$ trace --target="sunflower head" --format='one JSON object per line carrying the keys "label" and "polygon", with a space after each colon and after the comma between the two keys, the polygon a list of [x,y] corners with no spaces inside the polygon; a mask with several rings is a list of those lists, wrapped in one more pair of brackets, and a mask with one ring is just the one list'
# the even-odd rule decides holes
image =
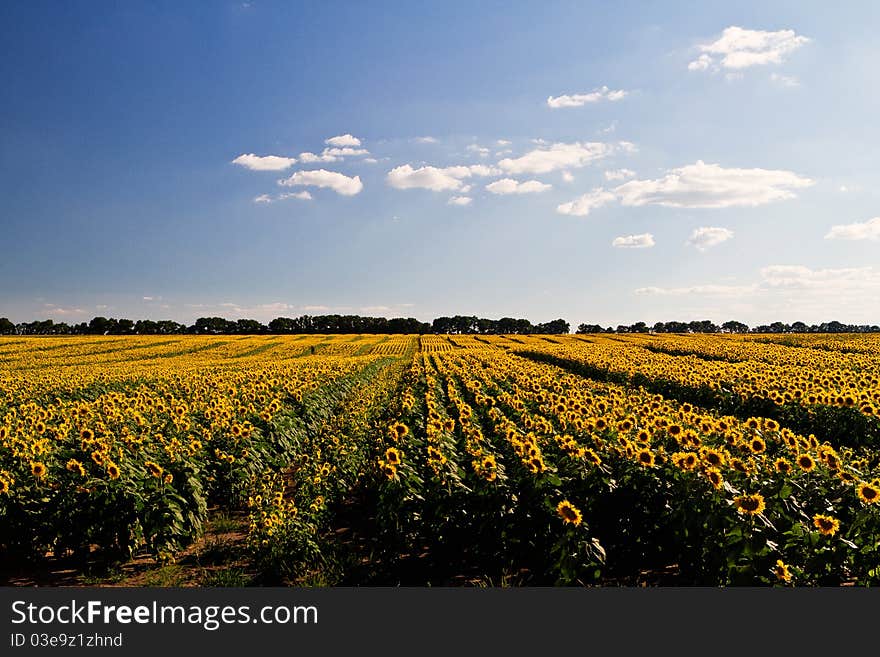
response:
{"label": "sunflower head", "polygon": [[557,512],[558,514],[566,524],[571,524],[577,526],[581,524],[582,520],[582,514],[572,503],[567,500],[562,500],[557,506]]}
{"label": "sunflower head", "polygon": [[870,483],[861,483],[856,487],[859,499],[865,504],[873,504],[880,501],[880,488]]}
{"label": "sunflower head", "polygon": [[796,461],[798,466],[805,472],[809,472],[815,469],[816,464],[815,460],[811,455],[806,453],[802,453],[797,457]]}
{"label": "sunflower head", "polygon": [[753,494],[746,494],[738,496],[733,500],[738,512],[750,516],[758,515],[764,511],[766,507],[763,496],[758,493]]}
{"label": "sunflower head", "polygon": [[821,514],[816,514],[813,518],[814,527],[823,535],[832,536],[840,529],[840,521],[832,516]]}
{"label": "sunflower head", "polygon": [[46,475],[47,469],[44,463],[40,462],[32,462],[30,465],[31,472],[36,478],[40,479]]}
{"label": "sunflower head", "polygon": [[785,564],[782,560],[777,560],[775,565],[773,568],[773,572],[777,579],[782,582],[789,583],[792,579],[792,574],[789,565]]}
{"label": "sunflower head", "polygon": [[711,484],[716,490],[720,490],[723,485],[723,478],[721,473],[719,469],[715,468],[708,468],[705,473],[707,478]]}

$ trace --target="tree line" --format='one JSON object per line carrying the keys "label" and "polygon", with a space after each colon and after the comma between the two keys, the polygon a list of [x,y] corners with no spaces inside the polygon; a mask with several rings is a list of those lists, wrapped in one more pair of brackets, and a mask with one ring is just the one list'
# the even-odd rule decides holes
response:
{"label": "tree line", "polygon": [[880,326],[846,324],[836,321],[809,325],[800,321],[789,324],[778,322],[750,327],[745,323],[733,320],[717,325],[709,320],[686,322],[658,322],[651,326],[643,322],[604,328],[597,324],[580,324],[575,332],[579,334],[600,333],[779,333],[880,333]]}
{"label": "tree line", "polygon": [[[492,335],[566,334],[570,332],[570,325],[564,318],[534,325],[527,319],[508,318],[491,319],[460,315],[435,318],[432,322],[422,322],[414,318],[391,318],[333,314],[312,316],[306,315],[293,318],[278,317],[265,324],[253,319],[228,320],[221,317],[203,317],[188,325],[169,320],[133,320],[122,318],[95,317],[88,322],[69,324],[48,319],[16,324],[6,318],[0,318],[0,335],[149,335],[202,334],[229,335],[276,334],[466,334]],[[583,323],[575,329],[578,334],[601,333],[880,333],[880,326],[846,324],[836,321],[808,325],[804,322],[764,324],[752,327],[742,322],[731,320],[718,325],[709,320],[658,322],[652,325],[642,322],[614,327]]]}
{"label": "tree line", "polygon": [[15,324],[7,318],[0,318],[0,335],[161,335],[184,334],[244,335],[263,334],[428,334],[432,333],[475,334],[558,334],[571,332],[568,321],[560,319],[545,323],[533,324],[528,320],[512,318],[488,319],[469,316],[439,317],[428,323],[412,318],[392,318],[334,314],[313,316],[305,315],[293,318],[278,317],[265,324],[253,319],[230,320],[220,317],[201,317],[190,326],[170,320],[135,320],[120,318],[95,317],[88,322],[70,324],[49,319]]}

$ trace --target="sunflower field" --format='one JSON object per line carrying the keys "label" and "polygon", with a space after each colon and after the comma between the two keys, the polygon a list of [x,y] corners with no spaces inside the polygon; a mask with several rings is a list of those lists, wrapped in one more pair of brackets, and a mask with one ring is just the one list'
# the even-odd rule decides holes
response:
{"label": "sunflower field", "polygon": [[53,559],[124,561],[145,553],[169,563],[200,538],[213,514],[233,511],[242,517],[249,560],[268,582],[346,584],[611,585],[876,585],[880,580],[880,343],[876,336],[663,335],[501,335],[115,336],[0,339],[0,550],[4,561],[38,566]]}

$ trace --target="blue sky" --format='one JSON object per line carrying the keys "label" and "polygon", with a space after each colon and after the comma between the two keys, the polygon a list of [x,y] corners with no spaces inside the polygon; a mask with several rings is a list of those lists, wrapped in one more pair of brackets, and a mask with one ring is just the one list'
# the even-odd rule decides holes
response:
{"label": "blue sky", "polygon": [[760,3],[571,2],[285,3],[253,2],[55,3],[5,2],[0,7],[4,101],[0,106],[0,316],[75,322],[97,315],[189,321],[207,314],[261,319],[332,312],[419,317],[459,314],[609,324],[680,319],[879,322],[880,305],[880,166],[878,4]]}

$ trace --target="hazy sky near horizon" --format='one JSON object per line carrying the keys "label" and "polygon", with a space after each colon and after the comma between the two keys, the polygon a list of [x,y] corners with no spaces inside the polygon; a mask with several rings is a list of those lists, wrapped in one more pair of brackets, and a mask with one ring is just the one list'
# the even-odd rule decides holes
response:
{"label": "hazy sky near horizon", "polygon": [[873,2],[712,2],[681,4],[662,2],[251,2],[4,2],[0,7],[2,101],[0,108],[0,317],[80,322],[96,315],[188,321],[207,315],[259,318],[331,313],[432,317],[456,314],[611,324],[679,319],[880,323],[880,66],[880,5]]}

